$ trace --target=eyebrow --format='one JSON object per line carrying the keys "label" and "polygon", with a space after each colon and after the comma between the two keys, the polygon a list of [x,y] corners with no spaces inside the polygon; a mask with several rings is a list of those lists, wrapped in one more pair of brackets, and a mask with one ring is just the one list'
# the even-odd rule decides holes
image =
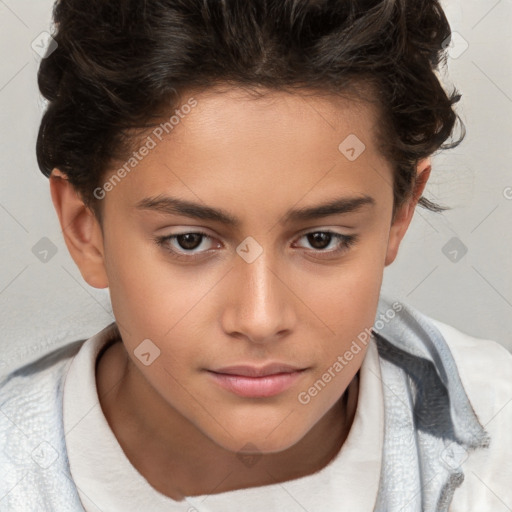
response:
{"label": "eyebrow", "polygon": [[[136,204],[136,209],[155,211],[168,214],[179,215],[197,219],[213,221],[237,228],[241,225],[241,221],[224,210],[169,196],[160,195],[143,199]],[[340,215],[359,211],[365,207],[372,207],[376,203],[373,197],[366,195],[352,197],[339,197],[318,205],[293,209],[288,210],[280,221],[281,224],[318,219],[332,215]]]}

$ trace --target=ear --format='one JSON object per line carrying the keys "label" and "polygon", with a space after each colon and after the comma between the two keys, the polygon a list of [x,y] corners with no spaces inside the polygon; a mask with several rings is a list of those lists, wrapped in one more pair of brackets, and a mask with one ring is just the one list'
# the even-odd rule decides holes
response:
{"label": "ear", "polygon": [[389,236],[385,262],[385,266],[390,265],[396,258],[400,244],[411,222],[415,209],[430,176],[431,168],[431,159],[428,157],[419,161],[417,167],[417,177],[416,184],[414,188],[412,196],[396,213],[395,218],[392,223]]}
{"label": "ear", "polygon": [[71,256],[78,267],[85,281],[90,285],[96,288],[108,288],[108,281],[105,269],[104,258],[103,237],[101,227],[95,215],[84,203],[77,192],[63,173],[55,168],[50,177],[50,187],[52,200],[57,213],[66,244]]}

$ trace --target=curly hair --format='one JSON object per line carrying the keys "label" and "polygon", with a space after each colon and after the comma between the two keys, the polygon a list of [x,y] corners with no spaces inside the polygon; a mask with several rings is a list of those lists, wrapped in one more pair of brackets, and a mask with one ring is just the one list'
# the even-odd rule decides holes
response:
{"label": "curly hair", "polygon": [[[41,61],[38,73],[38,87],[48,103],[39,128],[36,151],[39,169],[48,177],[56,167],[64,173],[87,205],[97,212],[93,191],[114,161],[121,160],[134,142],[136,130],[154,126],[155,120],[179,106],[180,96],[191,90],[208,90],[217,83],[253,90],[307,91],[359,98],[377,104],[379,114],[376,129],[378,147],[394,169],[394,211],[410,197],[415,185],[417,162],[439,150],[454,147],[465,137],[464,125],[452,106],[462,97],[454,88],[449,96],[438,79],[439,66],[446,65],[446,49],[451,37],[450,27],[439,0],[58,0],[53,7],[54,38],[58,46]],[[420,197],[419,205],[435,212],[450,209]],[[459,140],[446,144],[458,120],[462,130]]]}

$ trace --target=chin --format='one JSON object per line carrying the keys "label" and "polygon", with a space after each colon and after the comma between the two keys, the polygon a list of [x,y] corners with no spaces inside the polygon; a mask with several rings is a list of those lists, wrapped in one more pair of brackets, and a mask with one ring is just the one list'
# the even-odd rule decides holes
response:
{"label": "chin", "polygon": [[211,438],[216,444],[229,451],[239,454],[245,453],[268,454],[282,452],[292,447],[300,441],[306,433],[291,432],[285,431],[269,435],[268,431],[262,432],[259,430],[252,432],[248,428],[244,431],[240,432],[230,432],[232,437],[224,435],[222,439]]}

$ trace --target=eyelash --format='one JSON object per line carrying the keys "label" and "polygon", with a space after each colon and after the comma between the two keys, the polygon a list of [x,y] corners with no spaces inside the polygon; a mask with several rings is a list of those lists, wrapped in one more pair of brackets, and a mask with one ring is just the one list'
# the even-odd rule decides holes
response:
{"label": "eyelash", "polygon": [[[212,239],[210,235],[201,231],[195,231],[191,232],[187,232],[170,235],[168,236],[156,237],[155,241],[159,246],[164,248],[172,257],[179,260],[194,261],[204,256],[204,253],[185,255],[171,248],[169,242],[176,239],[180,236],[192,234],[201,236],[205,238]],[[311,249],[314,252],[321,253],[319,254],[325,253],[331,256],[340,254],[346,252],[358,242],[358,235],[345,235],[329,230],[319,230],[317,231],[312,231],[302,234],[299,239],[312,234],[322,233],[331,235],[341,243],[341,247],[333,250]]]}

